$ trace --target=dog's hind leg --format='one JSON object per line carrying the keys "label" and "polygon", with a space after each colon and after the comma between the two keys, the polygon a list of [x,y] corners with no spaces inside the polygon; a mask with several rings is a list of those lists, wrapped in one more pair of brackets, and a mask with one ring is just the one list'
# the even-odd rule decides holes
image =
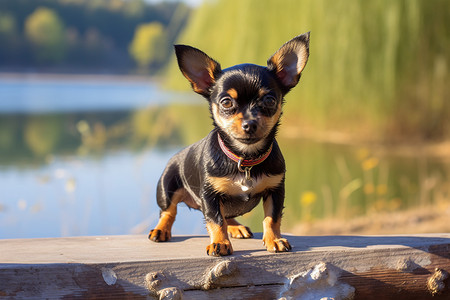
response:
{"label": "dog's hind leg", "polygon": [[253,233],[251,231],[249,227],[243,225],[238,222],[233,218],[229,218],[228,220],[227,218],[227,230],[229,234],[232,238],[237,238],[242,239],[251,238],[253,237]]}
{"label": "dog's hind leg", "polygon": [[159,221],[155,228],[151,230],[148,237],[151,241],[158,242],[164,242],[170,240],[171,236],[171,231],[177,212],[177,204],[187,197],[190,197],[187,192],[183,187],[179,176],[177,164],[172,163],[168,165],[158,183],[157,192],[157,203],[161,209]]}
{"label": "dog's hind leg", "polygon": [[180,188],[172,195],[170,204],[166,210],[162,210],[160,214],[160,218],[158,223],[154,229],[150,231],[149,235],[149,239],[156,242],[163,242],[167,241],[171,239],[171,231],[173,223],[174,223],[177,212],[177,203],[182,202],[184,197],[189,196],[184,188]]}

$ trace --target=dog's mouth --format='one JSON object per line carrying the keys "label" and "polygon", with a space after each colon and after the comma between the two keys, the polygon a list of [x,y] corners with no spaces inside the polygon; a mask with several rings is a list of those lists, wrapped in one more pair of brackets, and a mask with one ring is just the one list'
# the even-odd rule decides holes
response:
{"label": "dog's mouth", "polygon": [[244,137],[236,138],[239,142],[250,145],[251,144],[253,144],[259,142],[261,139],[258,137],[251,136],[247,137]]}

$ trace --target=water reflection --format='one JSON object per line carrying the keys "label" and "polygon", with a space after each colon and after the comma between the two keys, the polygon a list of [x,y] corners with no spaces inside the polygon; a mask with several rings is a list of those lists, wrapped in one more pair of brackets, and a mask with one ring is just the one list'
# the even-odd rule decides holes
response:
{"label": "water reflection", "polygon": [[[174,104],[163,107],[155,107],[134,111],[97,112],[93,113],[11,114],[0,115],[0,121],[3,134],[0,143],[0,229],[0,238],[37,237],[139,233],[148,229],[153,221],[157,221],[159,214],[155,198],[156,183],[168,159],[182,146],[208,129],[187,133],[180,116],[188,112],[197,112],[207,108]],[[202,217],[184,213],[185,217],[179,217],[174,229],[179,233],[204,233]],[[193,115],[197,122],[209,123],[207,112],[204,118]]]}
{"label": "water reflection", "polygon": [[[159,211],[155,199],[156,183],[168,159],[182,147],[205,136],[211,128],[207,107],[203,105],[170,104],[129,111],[90,112],[39,114],[2,114],[0,118],[0,238],[36,237],[144,233],[157,222]],[[282,126],[279,141],[287,162],[286,207],[283,228],[287,231],[301,221],[310,221],[325,218],[339,218],[344,219],[377,211],[391,211],[435,203],[443,199],[448,199],[450,166],[448,162],[419,155],[408,157],[393,155],[376,147],[335,145],[284,137]],[[206,233],[201,213],[184,208],[180,208],[174,227],[174,234]],[[242,221],[251,226],[253,231],[261,231],[263,214],[261,206],[242,217]]]}

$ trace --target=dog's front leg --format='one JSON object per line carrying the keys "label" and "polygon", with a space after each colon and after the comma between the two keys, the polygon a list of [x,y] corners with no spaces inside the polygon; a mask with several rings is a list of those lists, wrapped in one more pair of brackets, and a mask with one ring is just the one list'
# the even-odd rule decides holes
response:
{"label": "dog's front leg", "polygon": [[227,230],[227,222],[224,216],[223,212],[223,208],[221,196],[215,193],[213,194],[203,196],[205,200],[204,203],[203,212],[205,217],[207,230],[210,236],[211,244],[206,247],[206,251],[208,255],[213,256],[224,256],[229,255],[233,253],[233,251],[230,240],[229,241]]}
{"label": "dog's front leg", "polygon": [[284,200],[284,180],[277,189],[269,192],[263,199],[263,204],[265,217],[263,223],[263,242],[269,252],[286,252],[292,249],[287,239],[281,237],[281,222],[282,212]]}

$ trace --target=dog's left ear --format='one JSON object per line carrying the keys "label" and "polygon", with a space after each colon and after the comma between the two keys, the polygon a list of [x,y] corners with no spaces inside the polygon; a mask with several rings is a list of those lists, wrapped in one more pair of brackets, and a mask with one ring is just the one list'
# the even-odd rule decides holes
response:
{"label": "dog's left ear", "polygon": [[298,83],[302,71],[307,63],[309,55],[309,44],[310,32],[300,35],[285,43],[276,53],[271,56],[267,62],[269,70],[273,71],[285,89],[284,92],[286,93]]}
{"label": "dog's left ear", "polygon": [[194,91],[208,98],[211,92],[211,88],[220,74],[222,73],[220,64],[201,51],[193,47],[185,45],[175,45],[175,51],[179,67],[184,76],[188,79],[191,84]]}

